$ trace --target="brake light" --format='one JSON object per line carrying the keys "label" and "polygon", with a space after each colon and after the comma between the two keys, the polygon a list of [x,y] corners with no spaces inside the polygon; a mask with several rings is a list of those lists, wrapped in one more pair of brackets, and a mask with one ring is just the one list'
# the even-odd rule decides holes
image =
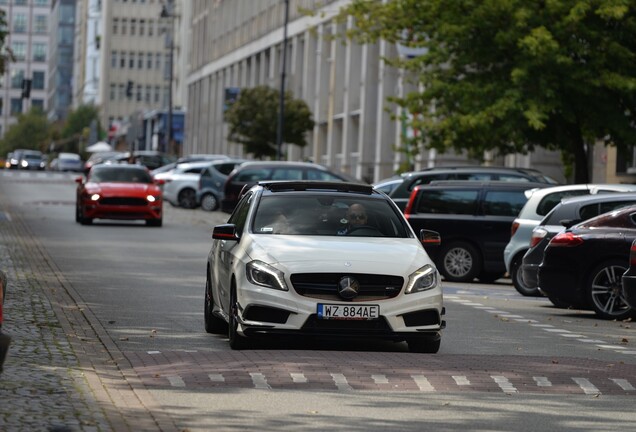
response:
{"label": "brake light", "polygon": [[520,223],[516,220],[514,221],[513,222],[511,228],[511,238],[515,234],[520,225]]}
{"label": "brake light", "polygon": [[409,215],[413,212],[415,205],[415,200],[420,189],[420,186],[416,186],[413,190],[410,195],[409,200],[405,208],[404,213],[405,217],[408,219]]}
{"label": "brake light", "polygon": [[636,266],[636,241],[634,241],[631,246],[630,251],[630,259],[629,257],[630,266]]}
{"label": "brake light", "polygon": [[531,238],[530,241],[530,248],[532,248],[538,244],[547,234],[547,230],[546,230],[542,228],[535,228],[532,232]]}
{"label": "brake light", "polygon": [[584,241],[582,237],[571,232],[565,232],[557,234],[549,243],[549,246],[554,247],[574,247],[579,245],[583,243]]}

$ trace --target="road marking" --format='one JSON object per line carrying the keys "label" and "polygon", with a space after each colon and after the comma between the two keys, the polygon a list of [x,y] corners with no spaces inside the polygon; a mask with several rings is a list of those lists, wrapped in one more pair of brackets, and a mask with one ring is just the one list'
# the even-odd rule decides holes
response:
{"label": "road marking", "polygon": [[601,343],[601,344],[605,343],[605,342],[601,340],[597,340],[585,338],[586,339],[579,339],[580,342],[591,343]]}
{"label": "road marking", "polygon": [[552,384],[547,377],[533,377],[533,379],[539,387],[548,387],[552,386]]}
{"label": "road marking", "polygon": [[215,382],[225,382],[225,379],[223,375],[221,374],[208,374],[210,381]]}
{"label": "road marking", "polygon": [[523,317],[519,315],[509,314],[505,315],[506,318],[518,319],[522,319]]}
{"label": "road marking", "polygon": [[625,354],[629,354],[633,355],[636,354],[636,351],[619,351],[620,353]]}
{"label": "road marking", "polygon": [[576,338],[580,338],[584,337],[584,335],[576,334],[568,334],[562,333],[561,336],[565,337]]}
{"label": "road marking", "polygon": [[346,377],[342,374],[333,374],[332,372],[331,376],[334,381],[335,384],[340,391],[352,391],[353,389],[348,383]]}
{"label": "road marking", "polygon": [[412,378],[421,391],[426,392],[433,392],[436,390],[435,389],[430,383],[426,377],[422,375],[411,375]]}
{"label": "road marking", "polygon": [[530,325],[534,327],[545,328],[551,328],[555,327],[553,325],[545,324],[540,324],[534,323]]}
{"label": "road marking", "polygon": [[470,385],[470,382],[466,376],[452,376],[452,377],[455,381],[457,385],[461,386]]}
{"label": "road marking", "polygon": [[491,377],[495,382],[501,388],[504,393],[518,393],[518,391],[508,379],[504,376],[491,376]]}
{"label": "road marking", "polygon": [[172,387],[185,387],[185,383],[182,378],[178,375],[168,375],[166,377],[170,383]]}
{"label": "road marking", "polygon": [[606,349],[621,350],[626,350],[627,348],[623,346],[598,344],[597,347]]}
{"label": "road marking", "polygon": [[636,390],[631,384],[630,382],[625,379],[619,379],[611,378],[610,380],[612,381],[624,390],[627,391],[632,391]]}
{"label": "road marking", "polygon": [[271,387],[267,382],[266,377],[261,373],[250,373],[249,375],[251,376],[253,384],[256,389],[270,389],[271,391]]}
{"label": "road marking", "polygon": [[561,333],[572,333],[568,331],[563,329],[553,328],[545,328],[542,330],[548,331],[546,332]]}
{"label": "road marking", "polygon": [[573,381],[583,390],[585,394],[601,394],[601,393],[598,388],[595,387],[588,379],[584,378],[572,378]]}
{"label": "road marking", "polygon": [[291,378],[294,383],[307,383],[308,381],[306,377],[305,377],[303,373],[290,373]]}
{"label": "road marking", "polygon": [[486,310],[486,312],[496,314],[494,313],[499,314],[505,314],[509,313],[507,311],[497,310]]}
{"label": "road marking", "polygon": [[372,375],[372,378],[376,384],[388,384],[389,382],[386,376],[381,374],[377,375]]}
{"label": "road marking", "polygon": [[162,352],[158,351],[148,351],[146,352],[150,355],[160,354]]}

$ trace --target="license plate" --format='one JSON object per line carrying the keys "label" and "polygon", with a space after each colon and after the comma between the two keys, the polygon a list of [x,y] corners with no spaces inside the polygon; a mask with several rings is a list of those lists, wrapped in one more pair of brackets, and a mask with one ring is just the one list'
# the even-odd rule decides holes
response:
{"label": "license plate", "polygon": [[379,305],[347,305],[325,304],[317,304],[317,315],[319,319],[330,319],[353,320],[369,320],[378,319],[380,315]]}

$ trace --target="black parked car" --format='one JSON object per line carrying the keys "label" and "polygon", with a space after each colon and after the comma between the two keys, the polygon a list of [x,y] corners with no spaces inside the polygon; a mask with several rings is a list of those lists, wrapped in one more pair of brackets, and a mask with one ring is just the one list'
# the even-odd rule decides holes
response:
{"label": "black parked car", "polygon": [[538,288],[538,283],[537,271],[543,259],[544,249],[554,236],[567,228],[583,221],[618,208],[636,204],[636,193],[608,193],[604,194],[565,198],[551,211],[542,220],[533,230],[529,248],[522,259],[522,275],[525,286],[529,288]]}
{"label": "black parked car", "polygon": [[537,170],[532,169],[501,167],[467,166],[457,166],[453,167],[437,167],[406,173],[374,183],[374,188],[383,191],[393,199],[401,210],[404,210],[415,187],[437,181],[461,180],[484,181],[527,182],[543,183],[547,185],[555,185],[559,183]]}
{"label": "black parked car", "polygon": [[404,214],[414,230],[427,229],[439,232],[442,239],[441,247],[425,247],[440,272],[446,280],[458,282],[467,282],[477,278],[483,282],[491,282],[502,277],[505,273],[503,251],[510,238],[512,223],[528,199],[525,191],[550,186],[545,183],[495,181],[489,182],[465,181],[436,181],[429,184],[417,186],[413,191],[408,204],[404,210]]}
{"label": "black parked car", "polygon": [[248,188],[264,180],[302,180],[325,181],[352,181],[349,177],[341,173],[335,173],[329,170],[324,166],[312,163],[279,161],[259,161],[255,162],[246,162],[238,166],[231,172],[226,181],[224,187],[224,196],[222,200],[221,210],[230,214],[234,209],[239,200],[239,196],[244,187]]}
{"label": "black parked car", "polygon": [[625,299],[628,304],[632,309],[636,310],[636,240],[634,240],[631,245],[628,264],[629,266],[627,271],[623,274],[622,279],[623,292]]}
{"label": "black parked car", "polygon": [[636,238],[636,206],[630,206],[597,216],[574,226],[554,236],[545,249],[543,260],[539,267],[538,282],[541,290],[556,304],[595,311],[600,318],[621,320],[633,316],[634,312],[626,301],[623,293],[621,277],[626,270],[632,243]]}
{"label": "black parked car", "polygon": [[229,174],[239,165],[247,160],[244,159],[223,159],[215,161],[201,172],[198,189],[196,193],[196,200],[200,205],[202,210],[209,211],[213,211],[218,209],[224,194],[224,186]]}

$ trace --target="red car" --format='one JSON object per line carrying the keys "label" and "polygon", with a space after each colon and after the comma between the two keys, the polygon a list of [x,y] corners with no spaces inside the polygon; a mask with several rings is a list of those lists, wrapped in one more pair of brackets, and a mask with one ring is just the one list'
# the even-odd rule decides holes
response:
{"label": "red car", "polygon": [[160,186],[163,182],[159,180],[154,180],[147,168],[139,165],[115,164],[94,165],[90,170],[85,182],[83,176],[76,179],[78,185],[76,197],[76,222],[85,225],[91,224],[94,219],[145,220],[148,226],[162,226],[162,216],[163,198]]}

